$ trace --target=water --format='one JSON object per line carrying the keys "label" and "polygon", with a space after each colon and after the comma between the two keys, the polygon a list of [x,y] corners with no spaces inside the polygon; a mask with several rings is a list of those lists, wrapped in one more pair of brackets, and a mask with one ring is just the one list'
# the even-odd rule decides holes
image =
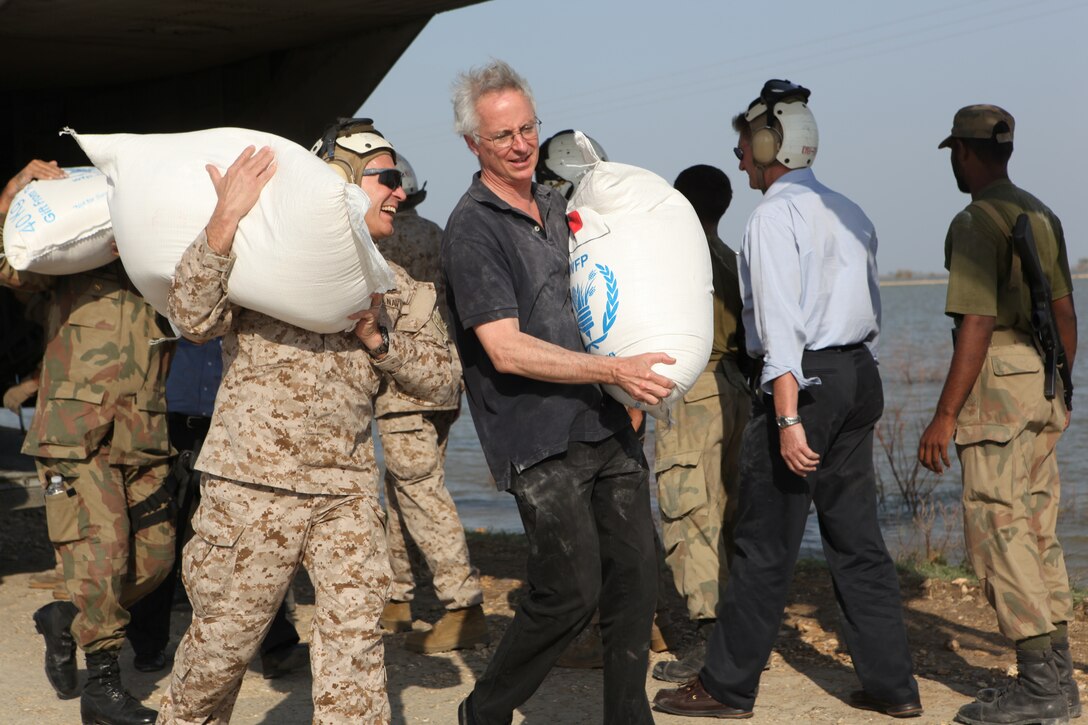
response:
{"label": "water", "polygon": [[[940,285],[882,287],[883,325],[879,354],[885,394],[885,426],[899,410],[903,426],[902,443],[906,454],[915,452],[918,439],[936,404],[952,352],[949,318],[943,315],[946,287]],[[466,528],[518,532],[523,528],[512,495],[495,491],[466,405],[463,414],[452,429],[447,453],[446,480]],[[1084,455],[1088,441],[1088,424],[1079,420],[1088,408],[1088,375],[1082,362],[1074,374],[1075,394],[1073,423],[1059,444],[1059,462],[1063,483],[1059,530],[1071,578],[1081,585],[1088,584],[1088,456]],[[960,474],[953,445],[949,453],[954,465],[940,477],[937,490],[941,502],[948,508],[947,515],[938,515],[932,529],[932,540],[954,564],[963,558],[959,508]],[[875,456],[886,496],[880,516],[889,547],[897,554],[920,550],[922,539],[904,511],[884,455],[878,446]],[[1088,340],[1088,280],[1074,280],[1074,300],[1081,311],[1079,339]],[[804,555],[820,556],[819,536],[814,515],[810,520],[804,543]],[[648,436],[648,455],[652,455],[652,429]]]}

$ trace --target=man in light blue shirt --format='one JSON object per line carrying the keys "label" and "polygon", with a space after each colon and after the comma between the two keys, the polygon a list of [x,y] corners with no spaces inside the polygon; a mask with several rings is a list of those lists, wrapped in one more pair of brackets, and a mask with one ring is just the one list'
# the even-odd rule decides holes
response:
{"label": "man in light blue shirt", "polygon": [[740,276],[748,353],[763,365],[758,377],[759,395],[742,441],[740,502],[733,560],[703,669],[695,680],[675,690],[661,691],[654,702],[658,709],[675,714],[736,718],[750,717],[761,673],[776,639],[810,507],[815,503],[825,552],[843,614],[843,631],[862,689],[850,695],[851,705],[897,717],[914,717],[923,713],[907,644],[897,575],[878,526],[872,432],[883,411],[882,385],[872,350],[879,332],[880,310],[874,225],[855,203],[819,183],[810,168],[818,148],[818,132],[807,103],[810,91],[787,81],[772,80],[733,124],[740,137],[735,152],[751,186],[765,195],[749,219],[740,252]]}

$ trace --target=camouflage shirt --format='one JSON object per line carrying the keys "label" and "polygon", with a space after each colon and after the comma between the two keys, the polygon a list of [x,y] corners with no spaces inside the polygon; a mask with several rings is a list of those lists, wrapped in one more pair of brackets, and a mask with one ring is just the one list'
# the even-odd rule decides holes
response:
{"label": "camouflage shirt", "polygon": [[[416,312],[408,316],[423,322],[428,320],[436,300],[441,317],[438,323],[449,319],[445,301],[445,288],[439,260],[442,230],[437,224],[421,217],[414,209],[403,209],[397,212],[394,234],[383,240],[376,241],[376,246],[386,259],[404,268],[410,277],[428,285],[420,285],[414,294],[422,298],[412,301],[412,293],[407,294],[399,290],[386,296],[387,305],[400,297],[400,304],[408,304]],[[401,392],[395,381],[385,375],[375,404],[376,415],[380,417],[390,414],[460,408],[460,395],[449,405],[423,403]],[[450,345],[454,369],[451,374],[458,381],[461,377],[461,365],[454,346]],[[449,335],[443,323],[441,329],[442,334]],[[424,295],[431,301],[423,300]]]}
{"label": "camouflage shirt", "polygon": [[[172,344],[163,340],[171,335],[158,323],[161,319],[132,286],[119,260],[85,273],[57,276],[15,271],[3,256],[0,260],[0,284],[25,291],[47,291],[51,299],[46,311],[46,345],[34,420],[24,442],[23,453],[37,457],[75,460],[88,458],[107,435],[112,435],[110,461],[115,465],[141,465],[164,460],[171,455],[166,426],[165,381]],[[0,214],[0,249],[1,253],[3,218]]]}
{"label": "camouflage shirt", "polygon": [[1032,330],[1030,318],[1031,304],[1029,286],[1025,283],[1017,255],[1008,232],[1000,228],[978,202],[986,203],[1003,218],[1007,229],[1011,230],[1019,214],[1028,213],[1042,268],[1050,283],[1053,301],[1072,293],[1072,285],[1065,240],[1060,220],[1041,201],[1006,180],[998,180],[984,188],[973,202],[957,215],[950,224],[945,243],[945,267],[950,272],[945,313],[959,320],[966,314],[996,317],[996,327],[1013,329],[1030,335]]}
{"label": "camouflage shirt", "polygon": [[[202,234],[185,252],[177,266],[169,298],[170,316],[187,337],[200,341],[222,336],[224,371],[209,431],[196,467],[214,475],[309,494],[375,493],[378,473],[371,436],[372,402],[384,373],[390,375],[405,393],[422,401],[445,403],[458,393],[458,383],[453,376],[448,344],[442,335],[421,333],[428,326],[412,316],[411,303],[405,309],[391,299],[385,308],[390,350],[381,361],[373,359],[353,333],[318,334],[228,302],[226,292],[234,258],[214,255]],[[394,265],[398,289],[411,300],[418,285]]]}
{"label": "camouflage shirt", "polygon": [[440,250],[443,231],[441,227],[431,221],[419,216],[415,209],[400,209],[396,216],[394,233],[386,239],[375,241],[377,248],[386,259],[402,267],[413,279],[433,284],[436,290],[439,308],[442,318],[448,322],[445,287],[440,265]]}

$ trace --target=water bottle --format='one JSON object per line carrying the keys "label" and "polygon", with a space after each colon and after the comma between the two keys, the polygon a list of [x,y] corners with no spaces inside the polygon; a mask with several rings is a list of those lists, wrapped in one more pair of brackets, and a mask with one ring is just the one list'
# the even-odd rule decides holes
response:
{"label": "water bottle", "polygon": [[50,496],[60,494],[64,492],[64,481],[62,476],[58,475],[54,475],[50,477],[49,482],[46,488],[45,495]]}

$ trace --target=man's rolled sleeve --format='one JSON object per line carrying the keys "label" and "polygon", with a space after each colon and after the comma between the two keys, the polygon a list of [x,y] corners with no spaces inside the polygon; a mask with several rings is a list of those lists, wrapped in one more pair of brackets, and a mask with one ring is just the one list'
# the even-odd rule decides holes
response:
{"label": "man's rolled sleeve", "polygon": [[452,355],[447,342],[396,332],[389,332],[389,351],[379,360],[371,360],[374,367],[392,377],[401,392],[427,403],[444,404],[460,392],[460,384],[453,374]]}
{"label": "man's rolled sleeve", "polygon": [[969,211],[965,210],[956,215],[950,225],[946,240],[946,259],[949,278],[945,312],[949,315],[974,315],[996,317],[998,313],[998,301],[997,297],[999,281],[998,255],[991,239],[993,235],[983,233],[979,226],[993,227],[992,222],[980,214],[976,217]]}
{"label": "man's rolled sleeve", "polygon": [[24,271],[19,271],[13,268],[9,262],[5,252],[3,231],[6,219],[6,214],[0,214],[0,285],[28,292],[38,292],[47,291],[53,287],[56,277]]}
{"label": "man's rolled sleeve", "polygon": [[177,264],[168,299],[168,311],[172,321],[190,339],[201,342],[222,336],[230,329],[236,307],[227,298],[228,281],[235,259],[233,255],[223,256],[215,254],[208,245],[203,230],[195,241],[188,247]]}
{"label": "man's rolled sleeve", "polygon": [[762,341],[764,366],[761,376],[761,387],[766,392],[771,393],[773,380],[787,373],[793,374],[800,389],[819,383],[819,378],[805,378],[801,367],[806,338],[801,299],[801,261],[791,229],[775,220],[756,216],[749,223],[748,232],[743,243],[752,286],[752,301],[757,338]]}

